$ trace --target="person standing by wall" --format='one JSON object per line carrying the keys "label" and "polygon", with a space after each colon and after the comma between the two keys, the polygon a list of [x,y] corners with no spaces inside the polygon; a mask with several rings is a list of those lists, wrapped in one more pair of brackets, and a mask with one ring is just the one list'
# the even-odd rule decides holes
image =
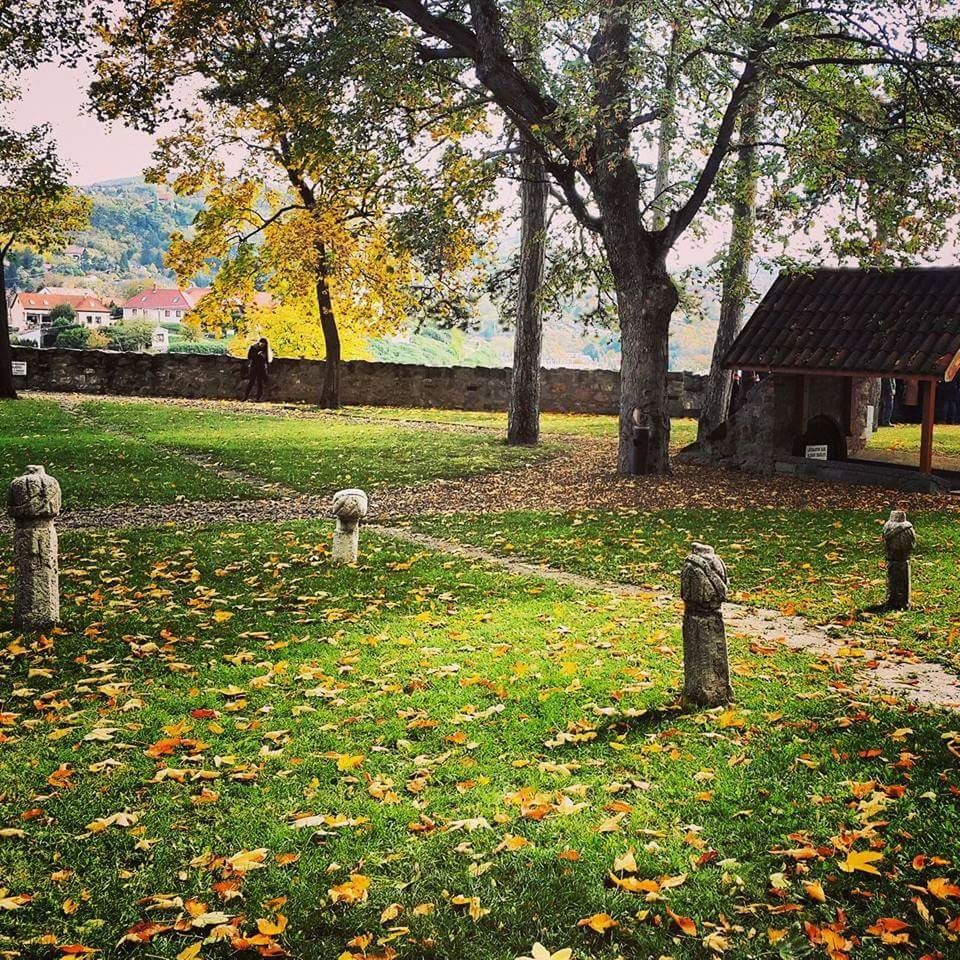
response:
{"label": "person standing by wall", "polygon": [[264,387],[268,379],[268,371],[269,363],[272,358],[267,338],[262,338],[249,348],[247,357],[248,371],[247,385],[244,396],[245,401],[249,399],[252,390],[256,388],[255,401],[262,400]]}

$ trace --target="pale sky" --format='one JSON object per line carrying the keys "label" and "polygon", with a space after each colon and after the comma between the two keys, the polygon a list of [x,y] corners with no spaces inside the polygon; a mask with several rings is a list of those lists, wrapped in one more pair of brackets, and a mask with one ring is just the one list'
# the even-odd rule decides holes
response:
{"label": "pale sky", "polygon": [[72,170],[72,182],[77,185],[85,185],[104,180],[137,176],[148,163],[154,142],[152,137],[115,123],[107,126],[85,111],[87,76],[83,71],[52,65],[46,65],[19,76],[22,98],[10,107],[15,126],[22,129],[43,122],[50,123],[62,157]]}

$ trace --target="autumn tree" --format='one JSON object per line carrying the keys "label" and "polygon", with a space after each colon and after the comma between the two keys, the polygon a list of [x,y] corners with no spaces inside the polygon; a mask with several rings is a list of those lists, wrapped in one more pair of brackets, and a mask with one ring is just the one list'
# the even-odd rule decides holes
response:
{"label": "autumn tree", "polygon": [[[960,71],[948,3],[936,2],[910,4],[881,0],[868,5],[847,0],[825,6],[800,0],[736,0],[727,4],[636,2],[621,0],[568,4],[559,16],[551,5],[500,0],[354,0],[365,10],[381,8],[394,13],[398,31],[415,30],[433,58],[452,58],[467,65],[507,117],[531,137],[575,217],[602,240],[616,292],[621,335],[620,470],[629,470],[633,412],[650,433],[650,471],[668,470],[669,417],[666,392],[669,325],[679,295],[667,267],[667,257],[697,219],[731,153],[741,110],[757,83],[779,81],[792,86],[795,111],[818,97],[818,77],[834,67],[862,76],[883,67],[888,76],[921,92],[923,103],[955,101]],[[683,23],[688,51],[677,64],[676,109],[679,120],[669,186],[660,194],[669,204],[662,229],[654,229],[656,167],[651,161],[662,111],[661,97],[676,24]],[[534,26],[538,32],[541,50],[535,62],[518,54],[516,31]],[[690,83],[692,70],[711,82]],[[843,104],[834,105],[839,123]]]}
{"label": "autumn tree", "polygon": [[[484,101],[452,84],[426,97],[406,80],[417,56],[416,46],[404,36],[371,47],[371,18],[315,1],[298,5],[191,0],[173,5],[154,5],[145,16],[120,17],[105,34],[109,48],[99,64],[92,95],[101,112],[153,129],[164,119],[178,122],[179,133],[162,139],[151,177],[168,179],[181,192],[204,192],[207,200],[190,236],[175,237],[169,261],[187,278],[212,260],[220,266],[213,297],[201,305],[208,313],[216,303],[250,299],[255,288],[264,287],[283,304],[305,306],[309,296],[316,305],[300,312],[315,315],[322,330],[326,365],[321,405],[338,406],[342,326],[347,323],[353,336],[387,332],[419,314],[461,317],[472,293],[465,282],[490,223],[485,204],[493,173],[462,146],[465,137],[482,132]],[[182,112],[176,98],[185,85],[200,100],[198,109]]]}
{"label": "autumn tree", "polygon": [[0,279],[0,398],[16,398],[11,365],[12,360],[6,282],[6,259],[14,245],[42,252],[64,247],[73,232],[84,228],[87,224],[91,204],[89,200],[69,187],[67,172],[58,157],[48,126],[36,126],[22,133],[0,125]]}

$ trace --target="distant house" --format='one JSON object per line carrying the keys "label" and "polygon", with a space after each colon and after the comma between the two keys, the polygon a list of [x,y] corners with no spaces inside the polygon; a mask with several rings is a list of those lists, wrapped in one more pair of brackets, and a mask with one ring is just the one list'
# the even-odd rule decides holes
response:
{"label": "distant house", "polygon": [[16,292],[9,303],[9,326],[14,333],[22,334],[48,326],[50,314],[55,307],[66,304],[73,308],[77,316],[77,323],[82,327],[99,328],[112,323],[110,308],[91,291],[77,288],[62,288],[48,287],[36,293]]}
{"label": "distant house", "polygon": [[123,320],[147,321],[157,323],[182,321],[185,317],[209,291],[209,288],[192,287],[185,289],[154,287],[132,296],[122,307]]}

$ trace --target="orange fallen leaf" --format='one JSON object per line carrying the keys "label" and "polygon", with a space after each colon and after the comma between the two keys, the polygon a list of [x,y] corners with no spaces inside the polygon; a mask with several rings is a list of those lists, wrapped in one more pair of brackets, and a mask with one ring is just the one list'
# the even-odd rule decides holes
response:
{"label": "orange fallen leaf", "polygon": [[953,884],[945,878],[942,877],[938,878],[931,878],[927,883],[927,889],[939,899],[945,900],[951,897],[955,898],[960,897],[960,887]]}
{"label": "orange fallen leaf", "polygon": [[695,923],[691,918],[679,915],[667,907],[666,912],[681,931],[688,936],[697,936],[697,927]]}
{"label": "orange fallen leaf", "polygon": [[609,930],[619,926],[619,923],[607,913],[597,913],[578,921],[578,927],[585,927],[599,934],[602,934]]}
{"label": "orange fallen leaf", "polygon": [[884,943],[892,945],[909,943],[909,934],[902,931],[909,930],[909,924],[897,918],[881,917],[872,925],[866,928],[866,932],[879,937]]}

